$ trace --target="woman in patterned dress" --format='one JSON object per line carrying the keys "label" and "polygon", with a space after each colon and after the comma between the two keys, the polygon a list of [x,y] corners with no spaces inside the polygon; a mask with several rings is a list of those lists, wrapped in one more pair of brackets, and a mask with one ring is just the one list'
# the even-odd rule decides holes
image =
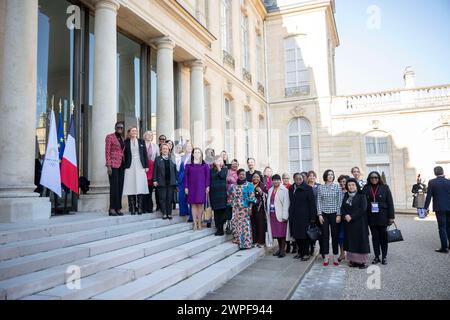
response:
{"label": "woman in patterned dress", "polygon": [[233,242],[237,243],[240,249],[248,249],[253,247],[253,244],[250,215],[252,211],[252,207],[255,200],[255,190],[252,184],[246,181],[246,174],[244,169],[238,169],[238,179],[236,184],[232,185],[229,199],[233,212],[232,224],[233,236]]}

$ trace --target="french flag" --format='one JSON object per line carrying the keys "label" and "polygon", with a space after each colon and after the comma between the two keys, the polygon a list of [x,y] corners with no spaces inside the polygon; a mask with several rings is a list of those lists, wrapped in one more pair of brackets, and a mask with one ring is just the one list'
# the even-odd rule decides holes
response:
{"label": "french flag", "polygon": [[67,138],[63,156],[61,164],[61,181],[67,188],[71,189],[74,193],[79,194],[78,179],[78,173],[76,152],[75,133],[73,114],[71,117],[69,132]]}

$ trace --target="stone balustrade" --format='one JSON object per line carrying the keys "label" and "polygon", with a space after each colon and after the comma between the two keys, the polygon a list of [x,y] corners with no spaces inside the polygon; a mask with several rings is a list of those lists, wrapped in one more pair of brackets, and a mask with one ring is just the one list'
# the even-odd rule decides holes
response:
{"label": "stone balustrade", "polygon": [[344,96],[338,96],[333,98],[333,114],[340,114],[372,112],[411,108],[436,107],[450,105],[450,85],[445,85],[413,88],[409,89],[385,91]]}

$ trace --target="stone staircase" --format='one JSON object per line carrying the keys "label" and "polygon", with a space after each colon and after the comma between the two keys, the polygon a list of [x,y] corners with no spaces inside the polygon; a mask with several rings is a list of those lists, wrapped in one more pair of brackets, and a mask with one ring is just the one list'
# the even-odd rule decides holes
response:
{"label": "stone staircase", "polygon": [[126,299],[201,299],[209,292],[215,290],[264,255],[264,248],[239,251],[236,245],[226,240],[225,236],[214,236],[215,228],[205,228],[201,231],[192,232],[190,223],[185,223],[181,217],[175,216],[173,220],[162,220],[158,214],[147,214],[140,216],[109,217],[92,214],[76,214],[78,215],[53,218],[46,222],[24,225],[0,225],[0,299],[48,300],[71,299],[121,300]]}

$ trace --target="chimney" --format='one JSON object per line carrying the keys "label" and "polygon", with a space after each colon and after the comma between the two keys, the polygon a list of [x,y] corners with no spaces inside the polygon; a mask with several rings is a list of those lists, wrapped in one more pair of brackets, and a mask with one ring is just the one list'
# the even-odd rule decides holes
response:
{"label": "chimney", "polygon": [[415,73],[412,67],[413,66],[407,66],[405,69],[404,76],[403,76],[406,90],[407,89],[414,88],[415,86]]}

